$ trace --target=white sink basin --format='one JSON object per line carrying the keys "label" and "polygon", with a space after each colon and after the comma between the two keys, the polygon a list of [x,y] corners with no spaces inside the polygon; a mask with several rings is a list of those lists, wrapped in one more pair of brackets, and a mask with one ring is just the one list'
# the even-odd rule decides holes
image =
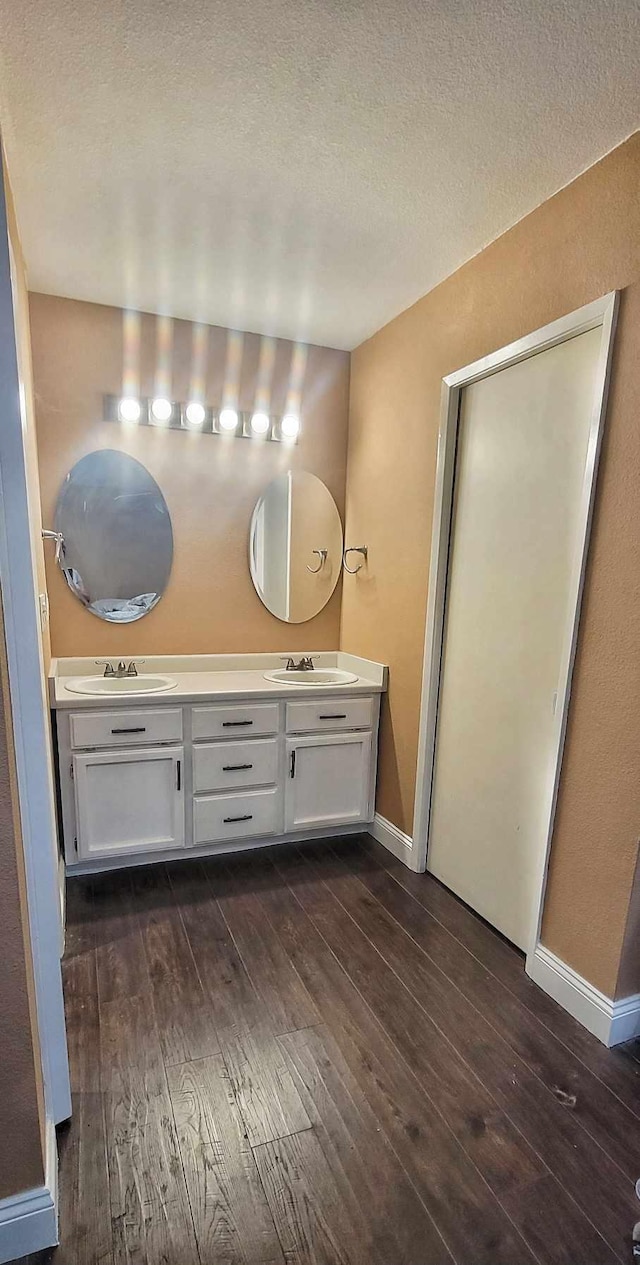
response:
{"label": "white sink basin", "polygon": [[281,669],[264,674],[264,679],[272,682],[290,685],[333,686],[340,686],[355,683],[359,678],[355,674],[342,670],[330,668],[301,670]]}
{"label": "white sink basin", "polygon": [[67,690],[74,693],[94,695],[98,694],[123,696],[156,693],[167,691],[175,687],[177,682],[170,677],[155,675],[142,675],[136,676],[110,677],[98,676],[73,679],[65,683]]}

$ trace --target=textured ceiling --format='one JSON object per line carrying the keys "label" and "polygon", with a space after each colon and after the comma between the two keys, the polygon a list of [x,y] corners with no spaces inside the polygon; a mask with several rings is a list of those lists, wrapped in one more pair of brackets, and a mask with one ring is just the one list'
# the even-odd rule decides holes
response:
{"label": "textured ceiling", "polygon": [[351,348],[636,129],[640,122],[640,7],[633,0],[283,0],[0,0],[0,111],[31,289]]}

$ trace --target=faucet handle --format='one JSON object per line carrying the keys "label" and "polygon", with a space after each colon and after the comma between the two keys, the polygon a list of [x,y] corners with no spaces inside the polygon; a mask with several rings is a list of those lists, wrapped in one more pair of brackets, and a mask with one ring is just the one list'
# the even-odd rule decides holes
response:
{"label": "faucet handle", "polygon": [[127,668],[127,676],[137,676],[137,664],[142,664],[146,662],[143,658],[138,660],[131,660]]}
{"label": "faucet handle", "polygon": [[115,676],[115,671],[113,665],[110,661],[100,661],[96,660],[95,663],[98,666],[103,666],[104,664],[105,670],[103,676],[105,677]]}
{"label": "faucet handle", "polygon": [[313,660],[311,656],[308,656],[302,660],[302,664],[304,665],[304,669],[312,671],[314,668]]}
{"label": "faucet handle", "polygon": [[294,659],[290,656],[286,656],[282,655],[278,657],[282,660],[281,661],[285,662],[287,671],[291,671],[296,669],[296,665]]}

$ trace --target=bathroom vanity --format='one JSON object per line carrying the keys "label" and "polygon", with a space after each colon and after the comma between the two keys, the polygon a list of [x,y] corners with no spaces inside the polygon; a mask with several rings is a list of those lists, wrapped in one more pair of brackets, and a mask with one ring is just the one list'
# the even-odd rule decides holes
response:
{"label": "bathroom vanity", "polygon": [[[280,655],[207,656],[147,658],[134,676],[100,677],[94,659],[59,659],[52,662],[49,690],[57,737],[59,791],[67,871],[80,873],[191,855],[195,856],[362,830],[373,819],[380,696],[386,687],[386,667],[336,651],[311,655],[314,671],[287,673]],[[155,692],[144,692],[152,681]]]}

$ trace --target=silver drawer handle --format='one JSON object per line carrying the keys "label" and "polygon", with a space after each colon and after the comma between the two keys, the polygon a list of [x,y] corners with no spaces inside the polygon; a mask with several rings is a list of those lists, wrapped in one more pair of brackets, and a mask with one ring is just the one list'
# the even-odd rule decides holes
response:
{"label": "silver drawer handle", "polygon": [[252,819],[253,815],[248,813],[247,815],[243,815],[231,817],[225,817],[223,820],[224,823],[231,823],[248,821]]}
{"label": "silver drawer handle", "polygon": [[228,766],[222,766],[222,771],[239,771],[250,770],[253,768],[253,764],[249,763],[244,764],[240,764]]}

